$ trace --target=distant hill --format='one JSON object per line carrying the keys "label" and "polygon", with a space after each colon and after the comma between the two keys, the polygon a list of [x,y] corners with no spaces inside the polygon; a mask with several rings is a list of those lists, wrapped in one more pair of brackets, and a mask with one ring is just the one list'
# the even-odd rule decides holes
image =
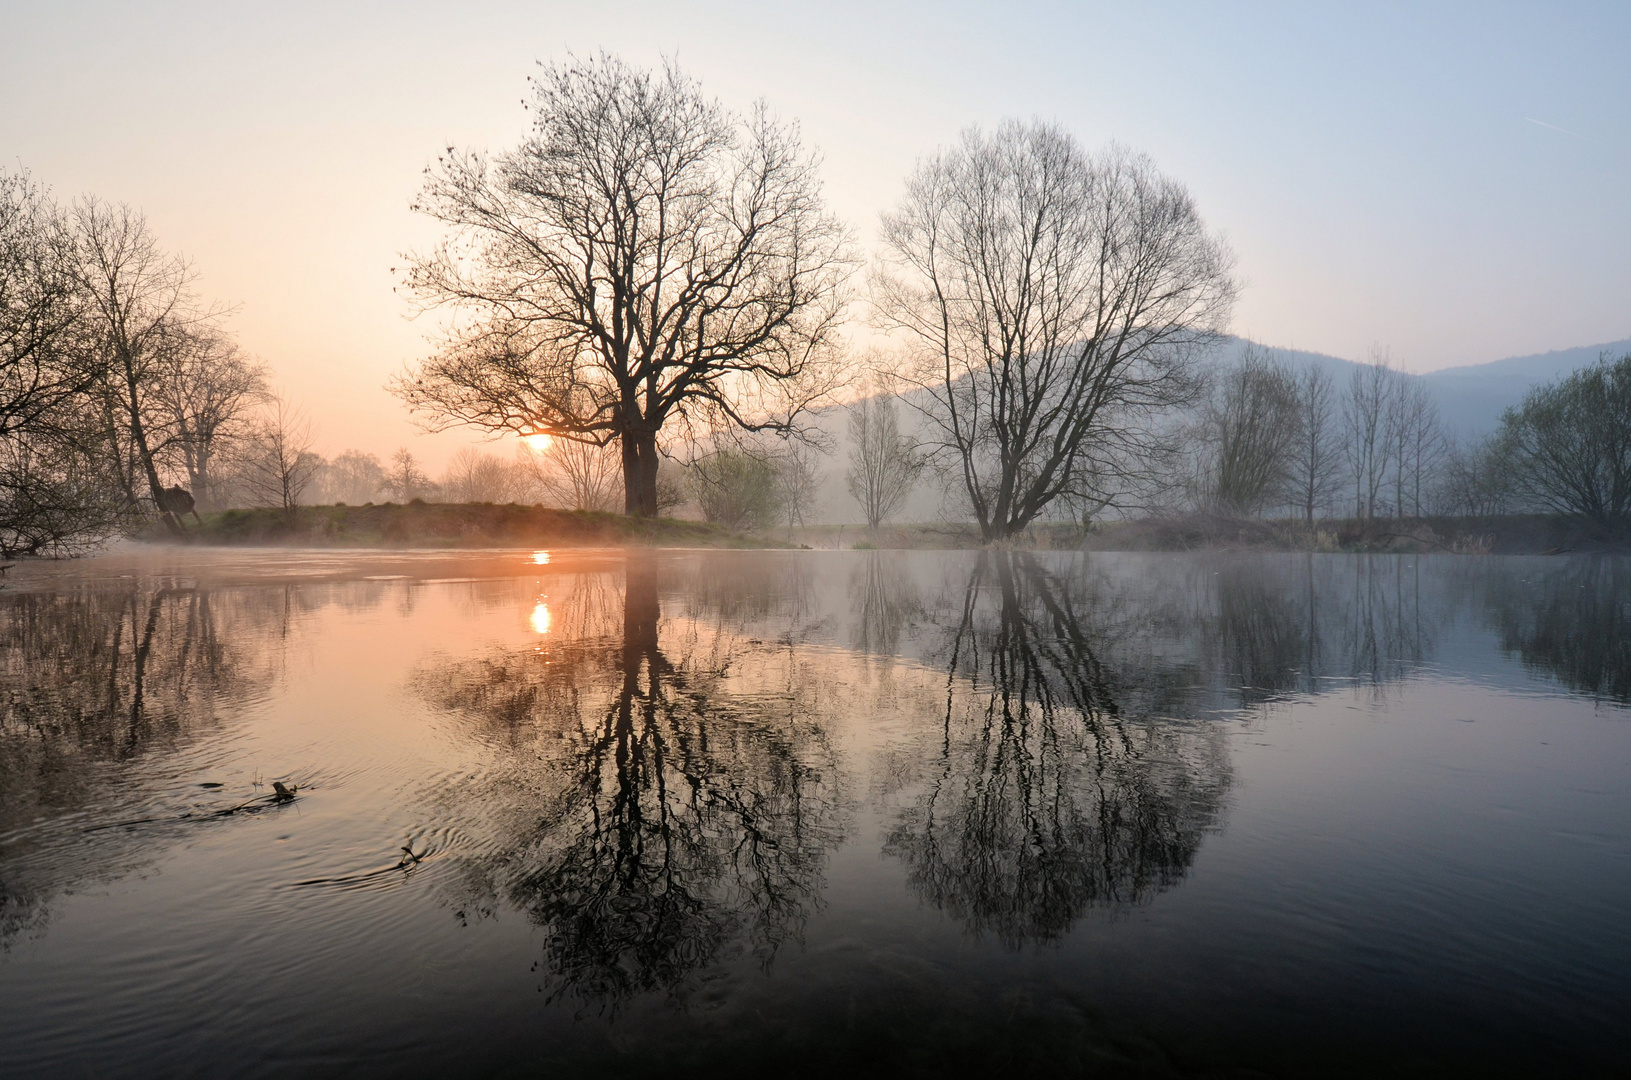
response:
{"label": "distant hill", "polygon": [[1504,409],[1520,403],[1525,393],[1534,386],[1551,381],[1594,363],[1604,354],[1617,358],[1631,352],[1631,339],[1597,345],[1572,348],[1540,354],[1503,359],[1481,364],[1442,369],[1422,376],[1435,393],[1442,416],[1450,429],[1460,435],[1475,436],[1495,428]]}
{"label": "distant hill", "polygon": [[[1614,359],[1631,352],[1631,339],[1437,370],[1422,376],[1433,393],[1447,427],[1459,437],[1476,437],[1496,428],[1505,409],[1519,404],[1528,390],[1592,364],[1604,353]],[[1328,355],[1259,345],[1297,366],[1312,364],[1329,370],[1339,383],[1344,383],[1357,363]],[[1234,360],[1249,342],[1232,337],[1221,348],[1219,360]]]}
{"label": "distant hill", "polygon": [[[1631,339],[1439,370],[1422,376],[1434,395],[1447,428],[1459,438],[1475,438],[1495,429],[1505,409],[1520,403],[1528,389],[1590,365],[1605,353],[1615,358],[1631,352]],[[830,438],[835,452],[822,460],[819,469],[819,490],[811,518],[812,522],[857,522],[860,508],[846,490],[843,477],[848,465],[849,445],[846,408],[834,407],[818,411],[813,420]],[[1358,363],[1335,356],[1257,344],[1295,367],[1314,365],[1328,370],[1339,389],[1345,387]],[[916,489],[897,520],[928,523],[943,516],[944,497],[936,483],[927,478]],[[1251,341],[1232,337],[1225,339],[1206,363],[1223,365],[1234,362]],[[908,435],[923,435],[922,421],[911,408],[900,409],[901,428]]]}

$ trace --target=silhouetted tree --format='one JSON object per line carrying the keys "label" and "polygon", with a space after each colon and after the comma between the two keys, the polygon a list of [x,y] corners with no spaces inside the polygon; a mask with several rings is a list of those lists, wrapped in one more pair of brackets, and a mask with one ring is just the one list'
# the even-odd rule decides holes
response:
{"label": "silhouetted tree", "polygon": [[458,312],[456,326],[438,352],[396,383],[397,392],[432,425],[461,425],[621,446],[626,512],[646,517],[657,514],[658,435],[672,422],[787,432],[806,405],[827,391],[849,264],[844,230],[822,205],[814,160],[799,145],[796,129],[776,123],[761,104],[743,119],[726,111],[671,65],[655,73],[604,56],[545,68],[534,80],[534,134],[518,148],[495,157],[451,150],[432,168],[415,208],[450,227],[452,239],[410,262],[406,285],[422,305]]}
{"label": "silhouetted tree", "polygon": [[1581,517],[1602,526],[1616,528],[1624,525],[1631,510],[1631,354],[1611,362],[1605,355],[1596,365],[1529,392],[1521,405],[1504,414],[1501,433],[1503,460],[1510,466],[1516,487],[1527,502],[1544,509]]}
{"label": "silhouetted tree", "polygon": [[1115,148],[1091,157],[1058,127],[1005,122],[992,134],[970,129],[958,145],[926,160],[910,178],[900,207],[884,218],[883,238],[890,256],[875,279],[875,305],[881,324],[906,336],[911,356],[901,375],[922,392],[938,451],[957,478],[986,540],[1007,537],[1025,528],[1064,495],[1111,498],[1148,465],[1158,429],[1151,420],[1161,409],[1194,398],[1186,352],[1221,330],[1236,291],[1223,243],[1207,231],[1187,192],[1141,157]]}

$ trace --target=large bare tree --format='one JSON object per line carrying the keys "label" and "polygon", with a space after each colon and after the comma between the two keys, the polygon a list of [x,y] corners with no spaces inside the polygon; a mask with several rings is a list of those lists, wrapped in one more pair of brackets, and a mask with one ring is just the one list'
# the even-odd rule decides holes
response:
{"label": "large bare tree", "polygon": [[0,172],[0,556],[63,550],[88,537],[105,534],[121,519],[124,506],[100,461],[101,441],[85,431],[101,432],[100,411],[92,391],[102,381],[101,355],[86,347],[84,296],[78,285],[73,234],[62,211],[27,174]]}
{"label": "large bare tree", "polygon": [[1092,157],[1058,127],[1009,121],[990,133],[975,130],[918,166],[899,207],[882,220],[888,258],[875,277],[876,308],[883,326],[906,335],[916,359],[908,378],[922,390],[943,458],[960,478],[985,539],[998,539],[1022,530],[1064,495],[1101,501],[1127,469],[1149,459],[1159,434],[1154,414],[1194,394],[1186,353],[1222,330],[1236,291],[1227,247],[1207,230],[1185,188],[1157,172],[1148,159],[1116,148]]}
{"label": "large bare tree", "polygon": [[657,513],[658,434],[674,422],[787,433],[807,405],[827,391],[849,266],[846,232],[823,205],[814,158],[801,147],[796,128],[777,123],[762,105],[739,117],[709,98],[671,63],[655,73],[603,56],[544,67],[534,79],[534,132],[519,148],[496,155],[450,149],[430,170],[415,209],[447,225],[451,235],[432,251],[410,257],[405,285],[422,307],[451,309],[451,325],[437,352],[398,380],[393,387],[432,429],[457,425],[621,446],[626,512],[646,517]]}
{"label": "large bare tree", "polygon": [[194,307],[190,272],[184,260],[163,252],[139,211],[87,197],[75,203],[69,215],[76,245],[75,269],[86,312],[84,326],[92,347],[99,355],[111,446],[125,455],[144,482],[159,516],[174,535],[184,535],[183,527],[165,505],[158,463],[170,435],[154,419],[160,415],[154,399],[160,369],[176,349],[178,336],[203,325],[207,318]]}

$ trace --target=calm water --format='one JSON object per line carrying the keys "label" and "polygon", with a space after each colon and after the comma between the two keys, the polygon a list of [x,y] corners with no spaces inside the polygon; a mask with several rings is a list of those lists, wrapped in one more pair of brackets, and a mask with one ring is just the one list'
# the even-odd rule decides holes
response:
{"label": "calm water", "polygon": [[[228,552],[19,566],[0,595],[0,1076],[259,1076],[806,1075],[888,1065],[897,1074],[1301,1076],[1594,1071],[1631,1058],[1631,562],[1589,559],[810,552],[315,554]],[[271,782],[298,785],[294,800],[274,801]]]}

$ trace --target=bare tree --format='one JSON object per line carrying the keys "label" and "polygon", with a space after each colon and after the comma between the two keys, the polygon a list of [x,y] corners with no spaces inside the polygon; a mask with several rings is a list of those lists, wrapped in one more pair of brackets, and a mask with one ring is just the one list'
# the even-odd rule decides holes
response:
{"label": "bare tree", "polygon": [[1445,513],[1481,517],[1505,514],[1511,510],[1514,499],[1514,474],[1508,442],[1498,433],[1467,445],[1448,445],[1438,474],[1437,501]]}
{"label": "bare tree", "polygon": [[1389,428],[1395,475],[1394,498],[1396,516],[1422,516],[1422,498],[1425,481],[1430,495],[1432,478],[1444,456],[1447,446],[1437,407],[1427,386],[1417,376],[1401,375],[1397,380],[1393,397]]}
{"label": "bare tree", "polygon": [[435,486],[412,453],[404,446],[393,453],[383,486],[385,491],[394,499],[406,502],[432,494]]}
{"label": "bare tree", "polygon": [[1398,375],[1389,365],[1386,352],[1373,348],[1370,362],[1356,368],[1351,377],[1349,391],[1343,404],[1345,458],[1355,494],[1355,517],[1365,521],[1386,511],[1382,498],[1392,458],[1393,441],[1390,437],[1389,421],[1393,413]]}
{"label": "bare tree", "polygon": [[1341,448],[1338,437],[1335,392],[1329,371],[1309,364],[1295,378],[1296,403],[1295,442],[1290,457],[1288,494],[1308,525],[1312,525],[1318,514],[1327,509],[1341,481]]}
{"label": "bare tree", "polygon": [[658,436],[670,422],[783,433],[795,430],[802,410],[828,390],[849,265],[844,230],[822,205],[815,161],[800,145],[796,129],[776,123],[761,104],[743,119],[727,112],[671,64],[655,73],[604,56],[545,68],[534,79],[534,133],[521,147],[494,157],[450,149],[431,171],[415,208],[450,227],[453,236],[430,253],[412,257],[405,283],[423,308],[450,308],[457,317],[437,353],[396,382],[395,389],[433,429],[458,424],[593,443],[620,443],[627,513],[648,517],[657,513]]}
{"label": "bare tree", "polygon": [[1226,513],[1255,515],[1288,496],[1298,438],[1298,386],[1294,375],[1276,358],[1249,345],[1238,363],[1223,373],[1203,412],[1203,425],[1207,455],[1203,486],[1210,504]]}
{"label": "bare tree", "polygon": [[819,491],[820,479],[817,455],[822,452],[812,445],[801,440],[788,440],[774,457],[780,491],[779,500],[789,530],[808,524],[807,518],[813,507]]}
{"label": "bare tree", "polygon": [[881,393],[867,396],[850,406],[848,420],[851,445],[849,469],[846,474],[846,488],[860,505],[868,526],[874,529],[901,509],[921,475],[927,460],[913,442],[900,434],[894,395]]}
{"label": "bare tree", "polygon": [[[1194,396],[1186,352],[1221,330],[1235,294],[1227,248],[1207,230],[1183,186],[1159,174],[1148,159],[1116,148],[1092,158],[1058,127],[1009,121],[989,135],[976,130],[919,166],[898,209],[884,217],[883,236],[891,257],[875,277],[876,308],[883,327],[905,333],[916,359],[907,377],[924,391],[940,451],[950,457],[985,539],[1004,538],[1024,528],[1063,495],[1105,496],[1092,487],[1143,459],[1156,434],[1154,413]],[[1098,466],[1115,459],[1117,473]]]}
{"label": "bare tree", "polygon": [[158,414],[153,398],[159,369],[175,346],[177,336],[203,324],[205,318],[194,309],[190,271],[183,260],[163,253],[141,214],[124,205],[112,205],[88,196],[75,204],[69,215],[76,242],[76,275],[85,301],[87,333],[100,356],[109,420],[118,426],[109,433],[113,447],[127,446],[131,463],[143,480],[160,517],[174,535],[185,534],[177,518],[165,507],[158,462],[170,434],[153,425]]}
{"label": "bare tree", "polygon": [[501,503],[517,501],[525,495],[530,479],[517,463],[507,462],[494,455],[466,447],[456,452],[450,461],[441,484],[441,494],[448,502]]}
{"label": "bare tree", "polygon": [[149,400],[154,417],[167,433],[166,454],[184,473],[198,505],[214,509],[218,503],[217,479],[211,469],[219,459],[252,436],[254,411],[267,397],[266,368],[242,355],[234,343],[214,326],[206,324],[177,331],[155,367]]}
{"label": "bare tree", "polygon": [[311,425],[301,412],[280,395],[273,394],[250,440],[241,481],[249,494],[259,505],[280,508],[292,518],[306,489],[324,464],[321,458],[312,452]]}
{"label": "bare tree", "polygon": [[26,174],[10,174],[0,169],[0,436],[9,435],[89,389],[98,377],[98,367],[86,363],[74,335],[82,317],[73,236],[61,212]]}
{"label": "bare tree", "polygon": [[342,452],[330,461],[319,478],[325,501],[354,504],[369,503],[384,490],[386,483],[386,475],[384,467],[375,455],[354,449]]}
{"label": "bare tree", "polygon": [[84,297],[79,287],[74,236],[61,210],[26,175],[0,171],[0,556],[68,550],[84,540],[100,537],[115,528],[127,506],[102,463],[100,400],[92,391],[102,380],[101,354],[85,346]]}
{"label": "bare tree", "polygon": [[610,511],[617,507],[621,477],[619,456],[610,448],[566,439],[552,439],[544,452],[523,451],[518,463],[530,474],[535,487],[550,505],[568,509],[592,511]]}

